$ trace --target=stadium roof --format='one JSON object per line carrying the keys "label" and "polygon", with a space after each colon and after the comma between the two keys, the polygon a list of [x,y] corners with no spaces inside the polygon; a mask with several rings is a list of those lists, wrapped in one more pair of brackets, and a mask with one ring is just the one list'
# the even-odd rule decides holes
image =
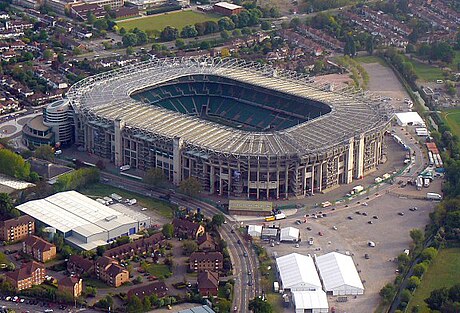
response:
{"label": "stadium roof", "polygon": [[[324,151],[338,144],[345,143],[359,134],[374,131],[388,124],[393,115],[387,103],[361,93],[351,93],[345,90],[332,91],[329,85],[315,84],[312,79],[294,72],[283,71],[259,64],[231,58],[222,59],[216,58],[182,59],[170,58],[168,59],[154,59],[96,75],[80,81],[71,87],[67,95],[76,111],[86,116],[91,122],[101,126],[110,126],[116,120],[121,119],[132,134],[146,139],[159,137],[169,140],[178,137],[182,138],[186,145],[214,153],[241,155],[261,155],[268,156],[307,154]],[[148,89],[176,78],[199,74],[222,76],[233,80],[324,103],[332,108],[331,112],[319,117],[286,129],[272,132],[255,132],[240,130],[138,101],[129,96],[139,90]]]}
{"label": "stadium roof", "polygon": [[321,283],[312,258],[311,257],[295,253],[291,253],[291,254],[280,257],[276,259],[277,267],[281,278],[283,289],[300,290],[307,290],[312,288],[321,289],[322,287]]}
{"label": "stadium roof", "polygon": [[301,309],[305,310],[314,309],[329,309],[326,293],[322,290],[317,290],[315,291],[296,291],[292,292],[294,300],[296,310]]}
{"label": "stadium roof", "polygon": [[132,223],[137,223],[133,219],[121,213],[83,195],[75,191],[68,191],[55,194],[46,198],[27,202],[18,206],[17,209],[31,216],[64,233],[76,228],[83,233],[87,234],[94,233],[99,233],[119,227],[121,224]]}
{"label": "stadium roof", "polygon": [[336,288],[347,286],[358,289],[365,290],[354,263],[352,257],[336,252],[332,252],[315,258],[323,282],[325,287],[326,291],[332,291]]}

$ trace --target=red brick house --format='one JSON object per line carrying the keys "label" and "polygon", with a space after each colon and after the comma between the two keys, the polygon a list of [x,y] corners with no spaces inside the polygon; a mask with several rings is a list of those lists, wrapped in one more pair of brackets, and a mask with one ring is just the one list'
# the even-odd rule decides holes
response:
{"label": "red brick house", "polygon": [[43,264],[34,261],[30,261],[32,262],[25,263],[19,268],[14,271],[5,273],[6,280],[12,284],[18,291],[30,288],[34,285],[39,285],[44,282],[46,270]]}
{"label": "red brick house", "polygon": [[159,281],[146,285],[133,288],[130,289],[127,294],[128,298],[135,296],[139,297],[142,300],[145,296],[149,296],[153,294],[157,295],[158,298],[162,298],[168,294],[168,289],[166,285],[163,281]]}
{"label": "red brick house", "polygon": [[94,272],[94,265],[93,261],[87,259],[79,255],[71,255],[68,260],[67,265],[67,271],[72,274],[81,275],[85,274],[85,273],[89,274]]}
{"label": "red brick house", "polygon": [[217,296],[218,292],[219,280],[219,275],[217,272],[209,271],[205,271],[207,272],[202,272],[198,274],[197,281],[198,290],[201,296],[204,297],[213,297]]}
{"label": "red brick house", "polygon": [[206,233],[207,234],[201,235],[202,236],[198,237],[197,242],[199,250],[204,251],[214,251],[216,248],[216,244],[215,244],[213,239],[210,235]]}
{"label": "red brick house", "polygon": [[172,224],[174,228],[174,235],[177,237],[182,238],[197,239],[197,238],[205,233],[205,229],[204,228],[201,224],[192,222],[188,220],[175,218],[172,223]]}
{"label": "red brick house", "polygon": [[217,271],[222,270],[223,266],[223,256],[221,252],[193,252],[190,257],[190,266],[189,264],[191,270],[196,272],[211,271]]}

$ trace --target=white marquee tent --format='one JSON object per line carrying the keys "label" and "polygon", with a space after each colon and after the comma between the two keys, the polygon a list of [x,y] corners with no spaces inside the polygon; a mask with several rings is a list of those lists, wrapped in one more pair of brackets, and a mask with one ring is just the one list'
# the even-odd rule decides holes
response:
{"label": "white marquee tent", "polygon": [[277,267],[281,281],[282,289],[293,291],[310,291],[321,290],[322,286],[312,258],[311,257],[295,253],[291,253],[291,254],[280,257],[276,259]]}
{"label": "white marquee tent", "polygon": [[325,288],[326,292],[330,292],[334,295],[358,295],[364,293],[364,287],[358,273],[352,258],[353,257],[335,252],[316,257],[316,263]]}
{"label": "white marquee tent", "polygon": [[248,228],[248,234],[253,237],[260,237],[262,233],[262,226],[260,225],[249,225]]}
{"label": "white marquee tent", "polygon": [[300,231],[298,228],[292,227],[285,227],[287,228],[282,228],[280,232],[280,241],[287,241],[296,242],[299,240],[300,236]]}
{"label": "white marquee tent", "polygon": [[292,292],[293,296],[293,301],[295,305],[295,312],[298,313],[310,312],[313,313],[328,313],[329,311],[328,303],[326,293],[322,290],[318,290],[316,291],[296,291]]}
{"label": "white marquee tent", "polygon": [[425,126],[425,123],[421,117],[417,112],[404,112],[400,113],[396,113],[395,115],[397,120],[398,125],[403,126],[411,125],[418,126]]}

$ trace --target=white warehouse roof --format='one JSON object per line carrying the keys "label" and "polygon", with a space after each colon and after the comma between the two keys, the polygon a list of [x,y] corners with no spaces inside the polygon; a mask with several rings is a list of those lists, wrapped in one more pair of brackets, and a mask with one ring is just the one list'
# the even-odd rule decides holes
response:
{"label": "white warehouse roof", "polygon": [[395,113],[397,121],[400,126],[413,125],[421,125],[425,126],[425,123],[421,117],[417,112],[404,112],[400,113]]}
{"label": "white warehouse roof", "polygon": [[296,291],[292,292],[296,311],[297,313],[299,309],[299,311],[304,312],[304,310],[310,310],[316,313],[327,313],[329,308],[326,293],[322,290],[317,290],[315,291]]}
{"label": "white warehouse roof", "polygon": [[320,280],[313,261],[311,257],[295,253],[290,254],[276,259],[277,266],[281,279],[283,289],[291,289],[291,291],[313,290],[318,290],[322,288]]}
{"label": "white warehouse roof", "polygon": [[282,228],[280,234],[280,241],[298,241],[300,235],[300,231],[298,228],[292,227],[285,227],[287,228]]}
{"label": "white warehouse roof", "polygon": [[240,8],[242,8],[241,6],[226,2],[219,2],[214,5],[220,7],[227,9],[232,10]]}
{"label": "white warehouse roof", "polygon": [[349,295],[364,294],[364,287],[358,273],[354,263],[352,257],[336,252],[332,252],[315,258],[326,292],[333,292],[333,295]]}
{"label": "white warehouse roof", "polygon": [[260,225],[249,225],[248,228],[248,234],[253,237],[260,237],[262,233],[262,226]]}

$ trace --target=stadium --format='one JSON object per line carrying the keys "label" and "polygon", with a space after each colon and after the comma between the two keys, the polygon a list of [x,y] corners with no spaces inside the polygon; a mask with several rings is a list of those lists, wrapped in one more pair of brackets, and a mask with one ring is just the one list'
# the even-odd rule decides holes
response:
{"label": "stadium", "polygon": [[278,70],[270,66],[235,59],[205,58],[176,58],[154,59],[87,78],[72,86],[67,95],[74,113],[75,143],[91,153],[109,159],[118,166],[125,165],[142,170],[156,167],[163,169],[166,176],[175,184],[191,176],[200,180],[204,191],[225,196],[258,199],[274,199],[308,195],[329,190],[341,184],[348,184],[374,170],[381,161],[384,147],[384,136],[393,115],[386,103],[363,93],[344,89],[336,90],[329,84],[315,83],[313,79],[294,72]]}

